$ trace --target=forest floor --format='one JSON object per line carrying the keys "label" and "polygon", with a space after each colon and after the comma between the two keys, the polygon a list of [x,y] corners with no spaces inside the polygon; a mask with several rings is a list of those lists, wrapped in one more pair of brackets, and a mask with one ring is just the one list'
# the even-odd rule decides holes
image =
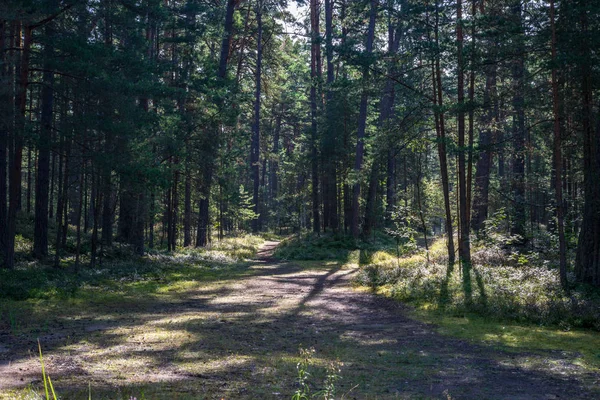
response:
{"label": "forest floor", "polygon": [[36,332],[42,344],[45,364],[59,397],[66,399],[87,399],[90,389],[92,399],[289,399],[297,388],[297,364],[300,360],[299,348],[313,349],[308,381],[313,393],[322,388],[329,364],[335,363],[340,369],[335,398],[359,399],[431,398],[458,399],[464,398],[559,399],[600,398],[600,373],[576,365],[572,354],[559,351],[510,351],[500,347],[453,338],[439,333],[435,326],[414,319],[408,306],[352,287],[352,278],[358,269],[336,261],[281,262],[271,257],[277,242],[267,241],[261,248],[255,260],[233,271],[221,271],[208,281],[182,281],[150,294],[134,295],[130,292],[105,293],[85,300],[65,300],[45,309],[22,316],[44,324],[46,329],[18,333],[18,315],[12,332],[0,331],[0,399],[41,398],[41,370],[37,349]]}

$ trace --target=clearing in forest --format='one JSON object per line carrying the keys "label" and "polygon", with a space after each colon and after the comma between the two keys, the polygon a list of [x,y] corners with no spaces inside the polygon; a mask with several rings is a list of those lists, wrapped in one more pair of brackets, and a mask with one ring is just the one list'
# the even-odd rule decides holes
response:
{"label": "clearing in forest", "polygon": [[[337,262],[281,262],[271,257],[277,242],[265,242],[255,260],[233,271],[216,271],[209,281],[182,281],[136,296],[136,291],[107,293],[95,300],[64,300],[58,306],[32,317],[48,325],[39,335],[45,351],[46,369],[62,399],[87,399],[90,386],[93,399],[289,399],[297,388],[297,364],[300,360],[299,349],[314,349],[307,382],[313,394],[322,389],[328,365],[338,366],[340,378],[335,382],[336,398],[360,399],[431,398],[469,398],[554,399],[599,398],[599,375],[577,366],[569,354],[554,351],[517,353],[447,337],[436,332],[435,327],[412,319],[406,305],[354,289],[351,280],[357,268]],[[2,331],[0,335],[0,399],[22,398],[41,388],[41,375],[34,330],[24,334]],[[141,280],[140,286],[153,284]],[[18,331],[18,317],[13,328]]]}

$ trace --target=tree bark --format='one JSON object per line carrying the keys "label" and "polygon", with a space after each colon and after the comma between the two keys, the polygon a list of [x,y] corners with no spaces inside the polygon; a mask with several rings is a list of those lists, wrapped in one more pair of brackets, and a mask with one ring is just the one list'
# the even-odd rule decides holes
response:
{"label": "tree bark", "polygon": [[320,214],[319,191],[318,147],[318,124],[317,120],[318,116],[318,107],[317,90],[321,79],[320,56],[320,34],[319,25],[320,21],[319,17],[318,0],[310,0],[310,7],[311,33],[311,82],[310,95],[311,117],[311,167],[312,189],[311,193],[312,205],[313,224],[312,228],[315,233],[320,233]]}
{"label": "tree bark", "polygon": [[464,70],[463,45],[464,39],[463,33],[462,6],[462,0],[457,0],[457,27],[456,31],[457,39],[458,67],[458,148],[459,202],[459,218],[460,224],[459,247],[459,257],[462,266],[463,280],[463,287],[465,294],[465,300],[468,305],[472,300],[471,280],[470,273],[471,267],[469,214],[469,207],[467,201],[467,194],[469,190],[467,186],[465,150],[465,125]]}
{"label": "tree bark", "polygon": [[526,131],[525,124],[524,81],[525,66],[524,61],[524,35],[522,23],[522,17],[521,2],[517,1],[512,7],[514,22],[517,26],[516,41],[515,51],[518,53],[512,65],[513,93],[513,135],[514,147],[512,159],[512,185],[514,210],[514,214],[511,226],[511,234],[519,236],[518,244],[523,245],[526,243],[526,234],[525,230],[526,224],[525,197],[525,164],[524,160],[525,138]]}
{"label": "tree bark", "polygon": [[[15,103],[18,111],[15,117],[15,128],[12,140],[13,147],[12,158],[10,163],[9,184],[9,199],[6,235],[5,266],[11,270],[14,266],[14,257],[16,229],[16,222],[17,212],[19,208],[21,184],[22,156],[25,128],[25,118],[28,82],[30,53],[32,35],[31,28],[27,25],[23,25],[23,43],[21,55],[20,65],[18,69],[18,88],[15,97]],[[19,36],[21,35],[20,23],[16,31]]]}
{"label": "tree bark", "polygon": [[[7,196],[8,192],[7,181],[7,157],[8,139],[11,124],[13,111],[11,107],[11,84],[7,87],[0,90],[0,189],[0,226],[4,227],[7,226]],[[12,43],[8,43],[6,38],[9,25],[5,20],[0,19],[0,79],[2,82],[10,80],[10,71],[7,60],[7,54],[6,47],[12,47]],[[4,265],[6,248],[7,234],[6,229],[0,229],[0,265]]]}
{"label": "tree bark", "polygon": [[436,0],[435,7],[436,14],[435,17],[435,23],[434,38],[437,50],[435,58],[435,65],[433,68],[433,86],[436,129],[438,146],[438,153],[440,164],[440,171],[444,200],[446,219],[447,249],[448,249],[449,264],[453,265],[455,261],[455,254],[452,219],[449,185],[448,167],[446,145],[445,118],[443,108],[443,92],[441,74],[439,42],[439,2]]}
{"label": "tree bark", "polygon": [[582,223],[578,243],[575,267],[576,276],[578,281],[600,286],[600,187],[598,183],[600,179],[600,119],[598,119],[596,128],[594,133],[592,108],[593,100],[592,61],[590,57],[588,19],[586,10],[589,6],[588,0],[581,2],[580,24],[583,37],[580,41],[581,49],[580,59],[581,77],[583,149],[584,197],[584,205]]}
{"label": "tree bark", "polygon": [[[206,165],[203,169],[203,178],[201,181],[199,190],[200,194],[199,207],[199,215],[196,242],[196,247],[205,247],[208,243],[208,225],[210,220],[209,211],[209,206],[212,182],[212,177],[216,155],[216,146],[214,142],[218,141],[220,124],[208,131],[209,136],[208,140]],[[229,57],[230,44],[233,36],[233,20],[235,8],[238,0],[227,0],[226,12],[224,24],[224,32],[221,44],[218,74],[218,80],[223,83],[226,76]],[[222,108],[222,101],[218,98],[217,103],[218,109]]]}
{"label": "tree bark", "polygon": [[561,286],[566,289],[568,287],[567,272],[566,243],[564,229],[564,212],[562,192],[562,172],[563,174],[560,120],[560,110],[558,80],[557,69],[556,65],[557,57],[556,43],[555,8],[554,0],[550,0],[551,38],[551,53],[553,65],[551,81],[552,85],[553,111],[553,132],[554,134],[553,153],[555,176],[554,186],[556,207],[557,223],[559,242],[559,266]]}
{"label": "tree bark", "polygon": [[252,129],[251,154],[250,158],[253,184],[253,210],[256,215],[252,221],[252,231],[255,233],[259,231],[260,227],[259,215],[260,211],[259,206],[260,170],[260,124],[261,102],[261,84],[262,62],[262,35],[263,31],[262,20],[262,0],[257,0],[256,10],[257,34],[257,55],[255,71],[255,88],[254,111],[254,119]]}
{"label": "tree bark", "polygon": [[[363,167],[364,151],[364,140],[366,128],[368,99],[368,92],[367,88],[369,77],[369,66],[368,64],[363,67],[362,76],[362,85],[363,85],[359,111],[357,135],[356,155],[354,169],[355,177],[356,181],[353,186],[352,197],[352,208],[351,231],[354,238],[358,238],[359,234],[360,208],[360,193],[361,189],[360,180],[360,176]],[[375,32],[375,26],[378,4],[378,0],[370,0],[370,13],[369,22],[365,47],[365,53],[366,57],[370,57],[372,52]],[[370,62],[369,60],[364,62]]]}

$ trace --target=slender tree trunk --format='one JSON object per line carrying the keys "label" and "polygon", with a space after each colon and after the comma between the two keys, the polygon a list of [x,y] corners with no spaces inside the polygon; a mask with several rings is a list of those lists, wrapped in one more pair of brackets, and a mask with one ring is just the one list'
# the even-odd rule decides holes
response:
{"label": "slender tree trunk", "polygon": [[513,18],[518,27],[518,32],[516,35],[516,43],[515,51],[519,53],[513,63],[512,69],[513,89],[513,132],[514,148],[512,160],[512,188],[514,200],[514,215],[511,227],[511,234],[520,236],[519,244],[524,245],[526,242],[525,232],[526,222],[525,199],[525,167],[524,158],[525,130],[524,75],[525,71],[524,56],[524,34],[522,24],[522,17],[521,2],[517,0],[512,7]]}
{"label": "slender tree trunk", "polygon": [[464,39],[463,35],[462,4],[462,0],[457,0],[457,27],[456,32],[457,36],[458,58],[458,145],[459,148],[458,155],[459,195],[459,206],[460,212],[459,218],[460,224],[459,247],[459,257],[462,265],[463,281],[463,286],[465,294],[465,299],[467,304],[471,303],[471,298],[472,294],[470,273],[471,265],[470,242],[469,220],[468,216],[469,212],[469,207],[467,201],[467,195],[468,191],[467,186],[465,159],[465,136],[464,69],[463,46]]}
{"label": "slender tree trunk", "polygon": [[560,110],[558,80],[556,63],[557,57],[556,44],[555,5],[554,0],[550,0],[551,38],[551,49],[553,66],[552,69],[552,87],[553,109],[553,130],[554,136],[553,153],[555,176],[555,180],[554,185],[559,243],[560,279],[562,287],[566,289],[568,287],[567,274],[566,242],[564,231],[564,212],[562,192],[562,172],[563,167],[562,162],[562,151],[560,121]]}
{"label": "slender tree trunk", "polygon": [[318,128],[317,122],[318,116],[318,108],[317,89],[320,85],[321,76],[320,59],[320,32],[319,27],[320,23],[318,3],[318,0],[310,0],[311,39],[311,82],[310,95],[311,117],[311,165],[312,187],[311,197],[312,199],[313,231],[316,233],[320,232],[320,215],[319,192],[318,144],[317,146]]}
{"label": "slender tree trunk", "polygon": [[488,216],[488,206],[490,175],[492,159],[491,143],[493,135],[492,127],[496,115],[497,107],[496,82],[497,68],[495,60],[495,44],[489,44],[493,48],[490,51],[491,56],[486,63],[486,81],[483,99],[483,108],[482,127],[479,132],[479,157],[476,165],[475,184],[475,189],[473,201],[472,216],[470,225],[475,232],[481,231],[484,227],[484,223]]}
{"label": "slender tree trunk", "polygon": [[255,91],[254,114],[254,119],[252,129],[251,158],[250,157],[253,183],[253,209],[256,215],[252,221],[252,231],[256,233],[260,230],[259,223],[259,211],[260,167],[260,122],[261,100],[261,84],[262,62],[262,29],[262,0],[257,0],[256,10],[257,30],[257,57],[255,71]]}
{"label": "slender tree trunk", "polygon": [[[0,226],[4,227],[7,226],[7,196],[8,192],[7,183],[7,158],[8,138],[12,121],[11,96],[11,86],[10,84],[0,90],[0,193]],[[11,78],[8,64],[6,47],[12,47],[12,43],[7,43],[6,37],[9,25],[6,20],[0,19],[0,82],[9,82]],[[5,258],[7,235],[6,229],[0,229],[0,265],[5,265]]]}
{"label": "slender tree trunk", "polygon": [[183,246],[186,247],[190,246],[192,242],[191,233],[192,211],[191,190],[191,171],[186,163],[185,180],[184,207],[184,241]]}
{"label": "slender tree trunk", "polygon": [[476,21],[477,13],[476,0],[471,1],[472,6],[471,13],[472,17],[470,65],[469,92],[468,118],[469,122],[468,139],[468,149],[467,172],[466,182],[467,186],[466,200],[467,208],[466,216],[469,229],[471,228],[470,220],[472,207],[472,187],[473,165],[474,124],[475,100],[475,65],[476,43]]}
{"label": "slender tree trunk", "polygon": [[[212,177],[216,155],[216,147],[215,143],[219,136],[220,124],[214,127],[209,130],[209,144],[207,147],[207,157],[206,164],[203,169],[203,178],[200,185],[199,215],[196,242],[196,247],[205,247],[208,243],[208,234],[210,217],[209,214],[209,205],[212,181]],[[220,82],[224,82],[226,76],[229,57],[230,45],[233,35],[233,19],[236,4],[238,0],[227,0],[226,11],[224,25],[224,32],[221,44],[218,74],[218,78]],[[218,107],[222,108],[222,101],[218,99],[217,103]]]}
{"label": "slender tree trunk", "polygon": [[41,258],[48,255],[48,213],[49,191],[50,152],[52,133],[53,109],[53,101],[54,95],[53,91],[54,77],[50,63],[53,56],[53,31],[52,24],[47,24],[45,28],[46,42],[44,53],[44,70],[43,77],[44,85],[41,91],[41,119],[40,136],[38,144],[38,163],[36,180],[35,203],[34,242],[33,251],[34,257]]}
{"label": "slender tree trunk", "polygon": [[[353,186],[352,197],[352,207],[351,230],[353,237],[358,238],[359,234],[360,208],[359,204],[361,187],[360,186],[360,175],[363,167],[364,149],[364,140],[366,128],[367,117],[368,95],[367,87],[369,78],[369,66],[367,65],[363,68],[362,79],[362,92],[359,110],[359,114],[357,136],[356,155],[354,169],[357,181]],[[378,0],[370,0],[370,14],[365,49],[366,56],[370,56],[372,52],[375,32],[375,26],[378,4]]]}
{"label": "slender tree trunk", "polygon": [[81,226],[82,212],[84,208],[84,185],[85,167],[83,157],[82,159],[79,182],[79,198],[76,219],[76,239],[75,264],[78,268],[80,262],[81,240]]}
{"label": "slender tree trunk", "polygon": [[326,199],[326,210],[327,217],[325,223],[332,230],[337,231],[339,223],[339,219],[337,205],[338,201],[337,188],[337,174],[338,152],[337,148],[338,144],[337,127],[333,125],[335,120],[333,116],[334,106],[334,94],[332,86],[335,80],[335,73],[333,59],[333,22],[334,0],[325,0],[325,38],[326,66],[327,72],[326,76],[327,90],[326,99],[327,125],[327,129],[323,151],[323,158],[325,174],[324,176],[327,180],[327,185],[324,184],[324,200]]}
{"label": "slender tree trunk", "polygon": [[171,251],[175,251],[177,247],[178,220],[179,210],[179,193],[178,189],[179,185],[179,178],[180,174],[179,169],[179,161],[177,157],[174,159],[175,169],[173,176],[172,193],[172,197],[171,230],[169,237]]}
{"label": "slender tree trunk", "polygon": [[54,257],[54,267],[57,268],[60,262],[60,258],[62,238],[62,227],[64,204],[63,180],[65,180],[65,176],[63,173],[66,160],[63,155],[65,152],[65,140],[64,133],[61,132],[59,142],[59,154],[58,169],[57,206],[55,218],[56,218],[55,254]]}
{"label": "slender tree trunk", "polygon": [[584,39],[580,40],[581,52],[580,59],[581,73],[583,153],[584,191],[584,204],[583,215],[577,250],[575,270],[578,281],[600,286],[600,186],[597,182],[600,182],[600,119],[598,119],[596,128],[594,133],[592,108],[593,100],[592,61],[590,55],[589,40],[591,32],[589,32],[587,10],[589,6],[589,1],[582,0],[580,4],[581,10],[580,19],[581,31]]}
{"label": "slender tree trunk", "polygon": [[[103,196],[101,190],[97,195],[94,202],[92,202],[93,212],[93,222],[91,244],[90,267],[93,268],[96,266],[96,262],[98,250],[98,234],[100,214],[100,209],[103,202]],[[96,182],[91,185],[94,187],[99,187],[102,181],[100,173],[97,173]]]}
{"label": "slender tree trunk", "polygon": [[[24,39],[21,54],[21,62],[17,72],[19,72],[18,89],[15,98],[15,102],[18,112],[15,118],[15,131],[12,139],[13,149],[13,156],[10,164],[9,183],[9,202],[6,235],[7,235],[5,255],[5,266],[11,270],[14,266],[14,259],[16,228],[16,222],[17,212],[19,208],[21,185],[22,156],[25,128],[25,117],[29,69],[30,51],[32,35],[31,29],[27,24],[23,28]],[[20,24],[17,32],[20,37],[21,31]]]}
{"label": "slender tree trunk", "polygon": [[447,160],[446,142],[445,121],[443,109],[443,93],[440,62],[439,35],[439,5],[437,0],[436,1],[435,31],[434,31],[437,50],[435,61],[433,84],[434,99],[436,100],[434,106],[436,110],[435,114],[437,138],[438,144],[438,153],[440,164],[440,171],[444,200],[446,219],[447,249],[448,249],[449,264],[453,265],[455,261],[455,253],[453,231],[452,217],[449,187],[448,165]]}

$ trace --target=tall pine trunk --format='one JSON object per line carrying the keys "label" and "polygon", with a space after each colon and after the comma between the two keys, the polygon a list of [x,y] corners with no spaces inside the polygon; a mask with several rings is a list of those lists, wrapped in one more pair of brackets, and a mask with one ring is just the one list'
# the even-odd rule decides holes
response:
{"label": "tall pine trunk", "polygon": [[463,48],[464,38],[463,34],[462,5],[462,0],[457,0],[457,27],[456,31],[457,39],[458,67],[458,133],[458,162],[459,196],[459,218],[460,224],[459,247],[459,257],[462,266],[463,282],[463,287],[465,294],[465,301],[469,305],[472,296],[470,271],[471,267],[470,240],[469,217],[469,207],[467,201],[467,194],[469,191],[467,184],[465,150],[465,109],[464,78],[464,65]]}
{"label": "tall pine trunk", "polygon": [[554,185],[556,208],[557,224],[559,239],[560,280],[562,287],[566,289],[568,285],[567,277],[566,243],[564,229],[564,217],[562,177],[563,170],[562,159],[562,150],[560,122],[560,107],[559,98],[558,77],[556,65],[557,53],[556,44],[557,46],[555,19],[555,5],[554,0],[550,0],[551,38],[551,52],[553,65],[551,81],[552,85],[553,113],[553,131],[554,135],[553,154],[555,177]]}
{"label": "tall pine trunk", "polygon": [[311,33],[311,81],[310,96],[311,118],[311,167],[312,189],[311,195],[312,203],[313,225],[313,231],[317,233],[320,232],[320,215],[319,192],[318,146],[318,125],[317,121],[318,115],[318,107],[317,90],[321,77],[320,52],[320,32],[319,27],[320,21],[319,19],[318,0],[310,0],[310,7]]}
{"label": "tall pine trunk", "polygon": [[251,155],[250,159],[253,185],[253,210],[256,215],[252,221],[252,231],[256,233],[260,230],[259,207],[260,171],[260,125],[261,103],[261,84],[262,62],[262,35],[263,31],[262,20],[262,0],[257,0],[256,11],[257,33],[257,56],[255,70],[255,88],[254,111],[254,119],[252,128]]}
{"label": "tall pine trunk", "polygon": [[513,105],[513,142],[514,146],[512,160],[512,185],[514,212],[511,227],[511,234],[519,236],[518,244],[525,244],[526,240],[526,234],[525,230],[526,224],[525,189],[525,138],[526,132],[525,121],[524,84],[525,64],[524,59],[525,55],[521,2],[517,1],[512,7],[512,11],[515,27],[516,42],[515,51],[517,54],[512,66],[513,92],[512,107]]}
{"label": "tall pine trunk", "polygon": [[[23,43],[21,51],[21,56],[19,68],[17,68],[18,76],[18,85],[15,97],[15,104],[17,111],[15,118],[15,128],[13,132],[12,143],[12,156],[9,163],[10,168],[9,175],[9,200],[6,231],[5,266],[11,270],[14,266],[14,259],[17,212],[19,208],[21,184],[22,156],[25,130],[25,118],[28,82],[30,53],[32,35],[31,28],[27,25],[23,25]],[[16,31],[19,36],[21,35],[21,25],[18,23]]]}
{"label": "tall pine trunk", "polygon": [[443,92],[441,74],[439,31],[439,20],[440,14],[438,1],[435,2],[435,22],[434,37],[436,48],[435,64],[432,68],[433,72],[433,95],[434,101],[436,130],[438,146],[438,153],[440,165],[440,172],[442,183],[446,221],[447,246],[448,252],[449,264],[453,265],[455,261],[455,253],[451,207],[449,187],[449,181],[446,142],[445,116],[443,109]]}
{"label": "tall pine trunk", "polygon": [[[208,236],[210,216],[209,211],[211,189],[214,166],[216,155],[216,142],[219,136],[220,123],[217,123],[215,127],[211,127],[208,132],[209,138],[208,140],[206,165],[204,166],[199,191],[200,192],[198,225],[196,241],[196,247],[205,247],[208,243]],[[230,46],[233,35],[233,20],[235,8],[237,0],[227,0],[223,37],[221,42],[219,66],[217,77],[220,83],[224,83],[227,71]],[[223,103],[219,98],[217,106],[222,109]]]}
{"label": "tall pine trunk", "polygon": [[600,187],[598,183],[600,179],[600,119],[598,119],[596,128],[594,127],[592,110],[593,100],[592,60],[590,56],[588,19],[587,12],[589,5],[588,1],[583,0],[580,4],[581,9],[580,16],[581,31],[584,37],[580,40],[580,57],[582,105],[583,162],[584,182],[584,205],[582,223],[578,243],[575,270],[578,281],[600,286]]}
{"label": "tall pine trunk", "polygon": [[[354,238],[358,238],[359,234],[360,210],[360,194],[361,190],[360,177],[363,168],[364,150],[364,142],[367,118],[368,96],[369,65],[364,65],[362,73],[362,93],[360,102],[358,122],[356,153],[354,171],[357,181],[353,184],[352,197],[351,224],[351,232]],[[370,58],[372,52],[375,32],[375,26],[378,4],[378,0],[370,0],[370,14],[365,47],[365,58]]]}

